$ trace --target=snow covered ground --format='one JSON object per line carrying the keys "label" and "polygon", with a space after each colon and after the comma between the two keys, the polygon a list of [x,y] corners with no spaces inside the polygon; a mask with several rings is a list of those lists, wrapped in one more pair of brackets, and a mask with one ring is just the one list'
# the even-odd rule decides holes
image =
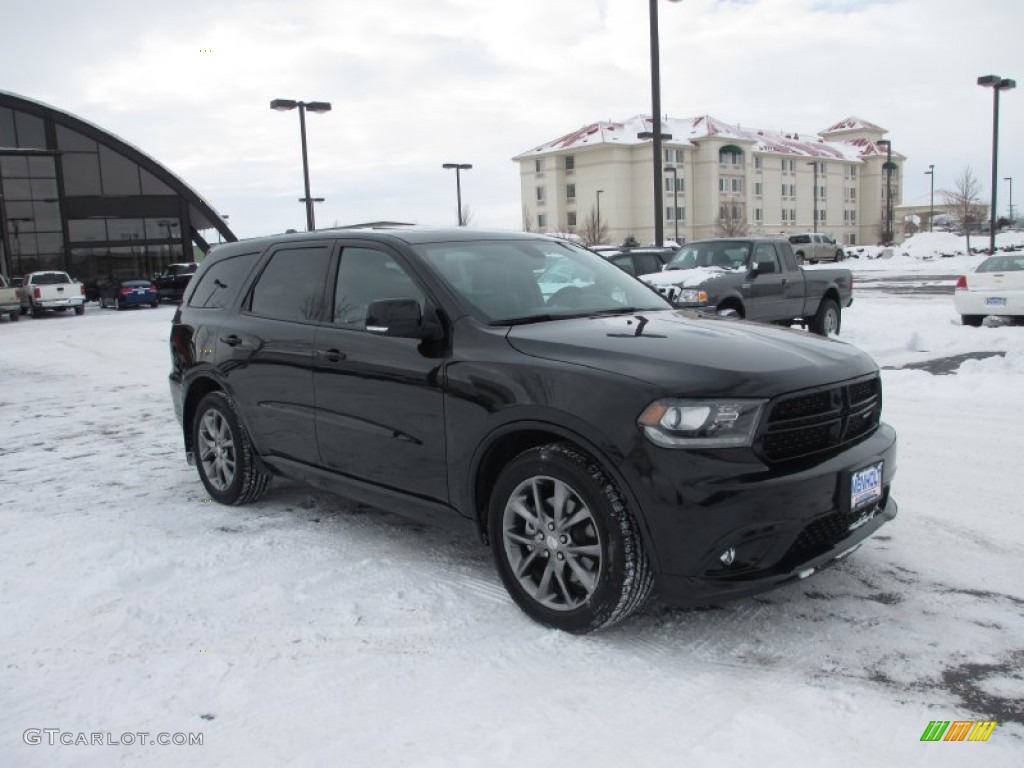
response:
{"label": "snow covered ground", "polygon": [[[566,766],[850,765],[1019,766],[1024,752],[1024,532],[1019,488],[1024,441],[1024,327],[961,327],[948,294],[896,295],[866,288],[889,264],[853,261],[864,289],[844,317],[843,339],[870,351],[885,369],[885,417],[900,431],[900,466],[894,489],[901,514],[847,561],[798,585],[706,610],[677,610],[654,603],[627,624],[582,639],[533,625],[506,597],[486,551],[469,537],[431,529],[300,486],[277,481],[261,503],[240,509],[208,503],[195,471],[185,464],[166,383],[171,307],[118,313],[89,307],[86,313],[0,325],[0,766],[139,765]],[[921,743],[930,720],[998,720],[987,743]],[[140,745],[74,745],[24,744],[27,729],[56,729],[69,735],[150,733]],[[966,361],[950,376],[902,366],[975,351],[1005,354]],[[203,746],[149,745],[160,734],[202,733]]]}

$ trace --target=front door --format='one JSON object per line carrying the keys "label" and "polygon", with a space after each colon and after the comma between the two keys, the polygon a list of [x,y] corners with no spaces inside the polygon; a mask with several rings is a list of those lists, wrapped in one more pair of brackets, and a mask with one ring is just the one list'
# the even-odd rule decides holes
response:
{"label": "front door", "polygon": [[316,428],[321,465],[336,473],[439,501],[448,501],[442,380],[444,358],[426,353],[424,344],[416,339],[389,337],[367,330],[366,313],[370,303],[381,299],[408,298],[419,300],[423,312],[429,311],[425,293],[397,254],[369,245],[343,245],[340,251],[329,323],[321,326],[316,334],[313,378],[316,407]]}

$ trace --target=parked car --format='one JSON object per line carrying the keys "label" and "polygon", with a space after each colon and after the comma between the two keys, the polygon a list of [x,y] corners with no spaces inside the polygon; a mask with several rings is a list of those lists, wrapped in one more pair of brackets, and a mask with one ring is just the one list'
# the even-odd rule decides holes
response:
{"label": "parked car", "polygon": [[630,249],[626,251],[610,251],[599,254],[624,271],[636,277],[643,275],[660,272],[666,264],[670,262],[679,249],[671,247],[648,247]]}
{"label": "parked car", "polygon": [[194,262],[171,264],[167,266],[164,272],[154,277],[153,282],[158,290],[159,296],[161,300],[179,301],[197,269],[198,264]]}
{"label": "parked car", "polygon": [[20,288],[9,285],[5,277],[0,274],[0,315],[7,314],[11,321],[18,321],[21,313],[21,292]]}
{"label": "parked car", "polygon": [[[172,321],[170,390],[186,453],[213,501],[242,505],[263,495],[272,474],[305,481],[390,510],[439,522],[473,526],[491,549],[500,577],[514,600],[534,620],[571,632],[585,632],[622,620],[644,603],[655,583],[664,599],[695,606],[747,595],[804,578],[846,556],[898,512],[890,488],[896,468],[896,433],[881,421],[882,387],[877,364],[855,347],[765,325],[675,310],[666,300],[589,250],[562,240],[526,233],[411,228],[402,230],[329,230],[272,237],[219,246],[201,265]],[[540,277],[567,263],[574,281],[545,296]]]}
{"label": "parked car", "polygon": [[38,271],[26,275],[24,284],[21,290],[21,314],[31,312],[34,317],[41,317],[46,310],[63,311],[72,308],[77,315],[83,315],[85,299],[84,286],[70,277],[65,271]]}
{"label": "parked car", "polygon": [[149,280],[142,278],[112,278],[98,285],[98,300],[101,308],[110,307],[120,310],[130,307],[147,305],[154,308],[158,306],[160,301],[156,286]]}
{"label": "parked car", "polygon": [[1014,256],[991,256],[982,261],[972,274],[960,276],[955,284],[954,303],[956,310],[961,316],[962,324],[970,326],[980,326],[987,315],[1015,316],[1024,320],[1024,255]]}
{"label": "parked car", "polygon": [[815,264],[821,261],[830,261],[839,262],[845,258],[845,253],[841,245],[837,244],[835,240],[829,236],[819,233],[802,233],[792,235],[788,238],[799,263],[808,263]]}
{"label": "parked car", "polygon": [[730,238],[695,241],[684,246],[662,272],[643,276],[643,280],[679,307],[695,308],[705,313],[737,315],[742,318],[786,325],[799,324],[820,335],[837,335],[841,328],[842,310],[852,303],[852,275],[848,269],[818,269],[805,272],[798,264],[790,244],[783,238]]}

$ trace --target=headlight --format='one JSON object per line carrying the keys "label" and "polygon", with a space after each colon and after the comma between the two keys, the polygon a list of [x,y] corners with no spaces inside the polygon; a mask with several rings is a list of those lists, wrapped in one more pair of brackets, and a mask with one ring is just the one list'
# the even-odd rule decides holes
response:
{"label": "headlight", "polygon": [[681,289],[675,298],[675,302],[679,304],[707,304],[708,300],[708,296],[706,292],[702,290],[692,289]]}
{"label": "headlight", "polygon": [[690,447],[699,448],[750,447],[766,400],[706,399],[663,399],[649,405],[639,417],[638,422],[646,437],[659,446],[674,448]]}

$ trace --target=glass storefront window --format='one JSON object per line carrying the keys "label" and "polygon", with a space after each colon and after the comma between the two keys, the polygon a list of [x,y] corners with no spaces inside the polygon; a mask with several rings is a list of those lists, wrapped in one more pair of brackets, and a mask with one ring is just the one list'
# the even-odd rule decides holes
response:
{"label": "glass storefront window", "polygon": [[47,149],[43,119],[23,112],[17,111],[14,114],[18,142],[16,146],[23,148],[30,148]]}
{"label": "glass storefront window", "polygon": [[57,200],[57,185],[55,179],[42,179],[34,178],[30,180],[31,197],[36,200]]}
{"label": "glass storefront window", "polygon": [[140,195],[141,191],[138,165],[116,152],[102,145],[99,149],[100,164],[103,190],[103,194],[117,196]]}
{"label": "glass storefront window", "polygon": [[145,219],[146,238],[152,240],[158,239],[163,240],[167,239],[176,240],[180,240],[181,234],[180,223],[177,218],[160,218],[158,219],[152,218]]}
{"label": "glass storefront window", "polygon": [[142,240],[146,238],[145,228],[142,219],[107,219],[107,225],[108,239],[112,241],[119,240]]}
{"label": "glass storefront window", "polygon": [[102,219],[76,219],[68,221],[69,229],[69,237],[72,242],[83,241],[102,241],[107,240],[106,222]]}
{"label": "glass storefront window", "polygon": [[35,229],[41,232],[61,232],[61,221],[59,205],[56,201],[51,202],[46,200],[42,201],[36,201],[32,204]]}
{"label": "glass storefront window", "polygon": [[54,157],[50,155],[43,156],[30,156],[26,157],[28,168],[28,175],[34,178],[55,178],[55,166]]}
{"label": "glass storefront window", "polygon": [[28,158],[22,155],[16,156],[0,156],[0,175],[6,178],[25,178],[29,176],[28,167]]}
{"label": "glass storefront window", "polygon": [[102,193],[98,155],[90,153],[67,153],[62,157],[64,177],[65,192],[67,196],[85,196],[98,195]]}
{"label": "glass storefront window", "polygon": [[147,195],[175,195],[174,191],[168,186],[144,169],[140,169],[142,194]]}
{"label": "glass storefront window", "polygon": [[61,125],[57,125],[56,130],[58,146],[62,151],[86,151],[97,152],[97,143],[74,131]]}
{"label": "glass storefront window", "polygon": [[3,181],[3,193],[6,200],[31,200],[31,187],[30,180],[26,179],[8,178],[5,177]]}
{"label": "glass storefront window", "polygon": [[13,113],[11,109],[7,108],[0,108],[0,147],[12,148],[17,146],[15,134]]}

